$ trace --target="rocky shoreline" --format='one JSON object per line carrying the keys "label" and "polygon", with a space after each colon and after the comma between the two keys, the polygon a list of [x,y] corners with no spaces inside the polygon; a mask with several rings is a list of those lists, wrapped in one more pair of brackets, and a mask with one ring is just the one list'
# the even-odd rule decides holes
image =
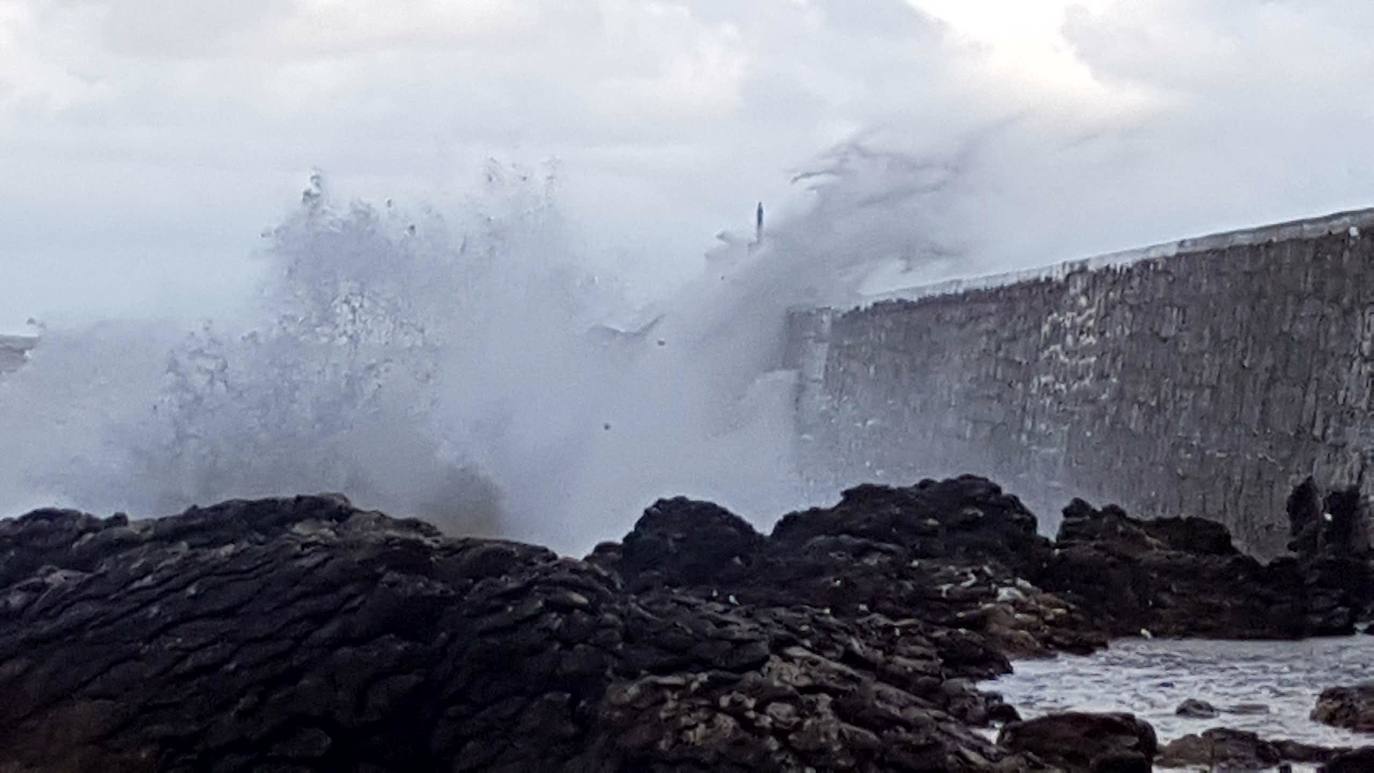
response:
{"label": "rocky shoreline", "polygon": [[[1160,746],[1150,725],[1128,715],[1060,715],[1021,721],[1015,709],[974,683],[1010,671],[1010,659],[1094,651],[1118,636],[1288,638],[1352,633],[1369,616],[1374,584],[1359,497],[1341,490],[1323,496],[1309,480],[1289,500],[1294,554],[1265,565],[1236,551],[1224,527],[1198,519],[1138,520],[1113,507],[1071,503],[1055,541],[1042,538],[1022,502],[985,479],[967,476],[901,488],[866,485],[846,491],[836,506],[788,514],[766,535],[714,504],[678,498],[656,502],[620,542],[601,544],[583,561],[509,541],[445,537],[429,524],[359,510],[337,495],[229,502],[162,519],[137,520],[44,509],[0,525],[0,772],[48,770],[951,770],[1149,770],[1153,761],[1208,765],[1224,758],[1323,763],[1331,770],[1361,770],[1373,751],[1315,749],[1218,730]],[[1357,723],[1374,714],[1364,690],[1324,694],[1325,713]]]}

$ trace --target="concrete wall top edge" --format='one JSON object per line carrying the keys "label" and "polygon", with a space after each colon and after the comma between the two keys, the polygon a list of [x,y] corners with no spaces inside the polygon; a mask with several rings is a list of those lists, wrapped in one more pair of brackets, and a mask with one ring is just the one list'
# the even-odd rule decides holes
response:
{"label": "concrete wall top edge", "polygon": [[1021,270],[948,280],[872,295],[850,308],[860,308],[886,301],[918,300],[938,296],[953,295],[1036,281],[1059,280],[1073,273],[1124,266],[1148,260],[1268,242],[1319,238],[1346,231],[1374,227],[1374,207],[1274,224],[1189,238]]}
{"label": "concrete wall top edge", "polygon": [[37,345],[38,341],[37,337],[0,335],[0,374],[17,369],[26,361],[29,352]]}

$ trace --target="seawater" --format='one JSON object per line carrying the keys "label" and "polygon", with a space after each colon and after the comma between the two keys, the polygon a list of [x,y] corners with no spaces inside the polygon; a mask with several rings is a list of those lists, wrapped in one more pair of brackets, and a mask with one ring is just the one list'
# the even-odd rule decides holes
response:
{"label": "seawater", "polygon": [[[1325,688],[1374,680],[1374,636],[1355,636],[1288,641],[1130,639],[1114,641],[1109,649],[1087,656],[1062,655],[1051,659],[1016,661],[1013,673],[982,683],[982,689],[999,693],[1027,718],[1060,711],[1129,712],[1153,725],[1162,743],[1217,726],[1252,731],[1269,740],[1288,739],[1330,746],[1374,746],[1374,735],[1364,735],[1322,725],[1308,718],[1319,694]],[[1198,719],[1176,716],[1177,705],[1190,698],[1206,701],[1224,712],[1216,718]]]}

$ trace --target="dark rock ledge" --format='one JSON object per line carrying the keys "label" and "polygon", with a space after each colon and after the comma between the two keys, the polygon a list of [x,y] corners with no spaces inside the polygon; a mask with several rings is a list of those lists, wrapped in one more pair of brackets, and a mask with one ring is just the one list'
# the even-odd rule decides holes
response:
{"label": "dark rock ledge", "polygon": [[[621,542],[602,544],[584,561],[519,543],[445,537],[425,523],[359,510],[338,496],[230,502],[168,518],[138,521],[47,509],[0,523],[0,771],[285,770],[914,770],[985,771],[1135,769],[1155,756],[1153,731],[1128,717],[1097,716],[1091,726],[1119,728],[1076,758],[1056,757],[1034,739],[1069,732],[1053,722],[1014,723],[1016,711],[972,683],[1010,668],[1007,658],[1093,650],[1115,635],[1146,629],[1166,635],[1293,636],[1343,631],[1366,612],[1367,561],[1319,536],[1307,553],[1265,566],[1237,553],[1221,527],[1197,520],[1138,521],[1115,509],[1072,505],[1057,544],[1036,536],[1034,519],[1016,499],[985,479],[965,477],[906,488],[863,486],[846,492],[837,506],[787,515],[767,537],[715,505],[682,499],[660,500]],[[976,729],[1007,721],[1000,746]]]}
{"label": "dark rock ledge", "polygon": [[1264,740],[1255,733],[1225,728],[1212,728],[1200,734],[1186,735],[1167,744],[1161,749],[1157,763],[1166,767],[1232,770],[1265,770],[1274,768],[1284,763],[1325,764],[1351,752],[1348,748],[1328,748],[1287,740]]}
{"label": "dark rock ledge", "polygon": [[1310,717],[1315,721],[1359,732],[1374,733],[1374,684],[1366,683],[1347,687],[1334,687],[1323,690]]}

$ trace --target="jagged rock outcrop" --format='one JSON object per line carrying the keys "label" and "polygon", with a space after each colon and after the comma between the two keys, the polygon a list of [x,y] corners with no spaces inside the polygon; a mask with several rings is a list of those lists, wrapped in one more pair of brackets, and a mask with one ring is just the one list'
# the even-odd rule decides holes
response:
{"label": "jagged rock outcrop", "polygon": [[1165,768],[1180,768],[1235,771],[1268,770],[1283,764],[1316,764],[1327,763],[1354,750],[1346,747],[1330,748],[1285,739],[1267,740],[1252,732],[1226,728],[1211,728],[1199,734],[1185,735],[1166,744],[1160,751],[1157,763]]}
{"label": "jagged rock outcrop", "polygon": [[1326,747],[1285,739],[1266,740],[1253,732],[1219,727],[1209,729],[1199,734],[1189,734],[1176,739],[1163,746],[1156,761],[1161,767],[1233,771],[1268,770],[1284,765],[1323,765],[1343,758],[1346,762],[1337,764],[1335,768],[1321,767],[1321,771],[1351,769],[1345,766],[1367,754],[1367,750],[1344,747]]}
{"label": "jagged rock outcrop", "polygon": [[678,497],[657,502],[646,510],[632,532],[626,535],[622,543],[602,543],[594,553],[594,559],[614,568],[628,580],[631,591],[658,586],[678,586],[730,582],[746,575],[765,541],[746,521],[715,504]]}
{"label": "jagged rock outcrop", "polygon": [[1323,689],[1310,716],[1314,720],[1326,724],[1356,731],[1374,733],[1374,682],[1360,685]]}
{"label": "jagged rock outcrop", "polygon": [[1314,556],[1326,553],[1341,556],[1366,554],[1370,548],[1367,520],[1363,512],[1362,497],[1358,487],[1348,487],[1330,492],[1324,496],[1310,475],[1290,492],[1286,506],[1292,539],[1288,546],[1290,551],[1303,556]]}
{"label": "jagged rock outcrop", "polygon": [[1367,515],[1359,487],[1347,487],[1330,492],[1323,498],[1312,478],[1308,477],[1293,490],[1286,502],[1292,539],[1288,547],[1297,557],[1286,560],[1297,564],[1304,583],[1305,611],[1308,627],[1347,633],[1357,620],[1365,619],[1370,612],[1370,600],[1374,598],[1374,573],[1371,569],[1371,556]]}
{"label": "jagged rock outcrop", "polygon": [[1330,758],[1320,769],[1321,773],[1366,773],[1374,769],[1374,746],[1338,752]]}
{"label": "jagged rock outcrop", "polygon": [[581,764],[627,626],[614,579],[599,570],[530,546],[491,541],[445,539],[428,524],[359,511],[337,496],[229,503],[159,520],[98,519],[73,512],[43,511],[0,524],[0,708],[0,768],[54,770],[426,769],[440,763],[462,769]]}
{"label": "jagged rock outcrop", "polygon": [[[1094,611],[1116,635],[1134,635],[1143,630],[1165,636],[1233,636],[1245,638],[1301,635],[1300,615],[1290,591],[1301,584],[1295,575],[1290,583],[1272,583],[1264,566],[1214,536],[1216,525],[1206,521],[1193,528],[1133,518],[1111,505],[1097,510],[1081,500],[1074,500],[1064,511],[1055,553],[1039,579],[1084,608]],[[1187,532],[1205,532],[1209,538],[1198,547],[1177,535]],[[1291,614],[1272,616],[1275,606],[1289,610]]]}
{"label": "jagged rock outcrop", "polygon": [[1191,718],[1214,718],[1220,715],[1219,710],[1214,706],[1208,702],[1196,699],[1185,699],[1175,710],[1175,715]]}
{"label": "jagged rock outcrop", "polygon": [[1025,753],[1068,773],[1148,773],[1152,768],[1158,745],[1154,729],[1147,723],[1129,714],[1116,713],[1100,714],[1080,712],[1066,712],[1005,725],[999,732],[998,743],[1014,751]]}
{"label": "jagged rock outcrop", "polygon": [[[589,559],[621,575],[630,588],[672,587],[710,598],[729,598],[749,606],[811,606],[849,620],[877,614],[895,620],[914,619],[931,630],[945,663],[964,677],[988,677],[1008,670],[1006,655],[1041,655],[1056,651],[1087,652],[1106,644],[1104,631],[1075,608],[1023,578],[1046,562],[1054,550],[1049,541],[1035,534],[1035,519],[1018,500],[984,478],[967,476],[943,481],[928,480],[907,488],[865,485],[845,491],[838,505],[784,515],[767,539],[739,536],[753,529],[740,518],[728,524],[715,513],[702,520],[701,504],[682,499],[659,501],[620,546],[602,544]],[[661,556],[648,563],[633,557],[639,545],[670,545],[693,556]]]}
{"label": "jagged rock outcrop", "polygon": [[1114,505],[1098,509],[1076,499],[1065,510],[1054,554],[1034,580],[1102,620],[1114,635],[1132,635],[1144,630],[1156,635],[1228,638],[1283,638],[1352,633],[1374,597],[1368,555],[1339,547],[1281,558],[1265,565],[1233,547],[1224,527],[1210,521],[1188,518],[1145,520],[1130,517]]}
{"label": "jagged rock outcrop", "polygon": [[[1153,732],[1133,718],[1091,719],[1096,746],[1073,740],[1083,759],[1051,756],[1042,740],[1068,741],[1066,720],[1019,722],[1016,710],[974,682],[1009,670],[1009,657],[1093,650],[1111,635],[1147,627],[1160,633],[1238,636],[1304,633],[1312,618],[1313,568],[1325,560],[1362,561],[1356,552],[1307,554],[1265,567],[1233,550],[1225,530],[1202,520],[1138,521],[1113,508],[1070,507],[1058,545],[1038,535],[1022,502],[983,478],[965,477],[904,487],[862,486],[846,491],[837,505],[789,514],[766,537],[722,507],[681,498],[656,502],[620,543],[603,543],[584,561],[509,541],[446,538],[430,525],[360,510],[338,495],[232,502],[143,522],[46,509],[0,525],[0,770],[650,770],[932,770],[1133,769],[1153,757]],[[1352,609],[1364,602],[1347,582],[1338,601]],[[974,730],[1006,722],[999,745]],[[1280,616],[1301,612],[1299,628],[1276,628]]]}
{"label": "jagged rock outcrop", "polygon": [[1162,748],[1159,761],[1162,766],[1169,767],[1201,766],[1206,769],[1245,770],[1261,770],[1274,767],[1285,759],[1276,745],[1262,739],[1256,733],[1225,728],[1212,728],[1200,734],[1190,734],[1174,740]]}
{"label": "jagged rock outcrop", "polygon": [[[1006,665],[1001,652],[976,632],[946,628],[918,618],[783,602],[755,604],[703,591],[701,565],[734,564],[738,552],[687,540],[692,558],[668,544],[635,538],[614,550],[628,575],[648,555],[661,579],[630,593],[615,570],[512,542],[446,538],[424,523],[357,510],[339,496],[230,502],[164,519],[135,521],[48,510],[0,523],[0,762],[0,770],[746,770],[835,769],[1024,770],[1032,763],[974,733],[972,725],[1015,716],[1010,707],[974,689],[964,676]],[[734,530],[745,553],[761,545],[728,515],[684,501],[662,506]],[[639,536],[665,533],[651,512]]]}

